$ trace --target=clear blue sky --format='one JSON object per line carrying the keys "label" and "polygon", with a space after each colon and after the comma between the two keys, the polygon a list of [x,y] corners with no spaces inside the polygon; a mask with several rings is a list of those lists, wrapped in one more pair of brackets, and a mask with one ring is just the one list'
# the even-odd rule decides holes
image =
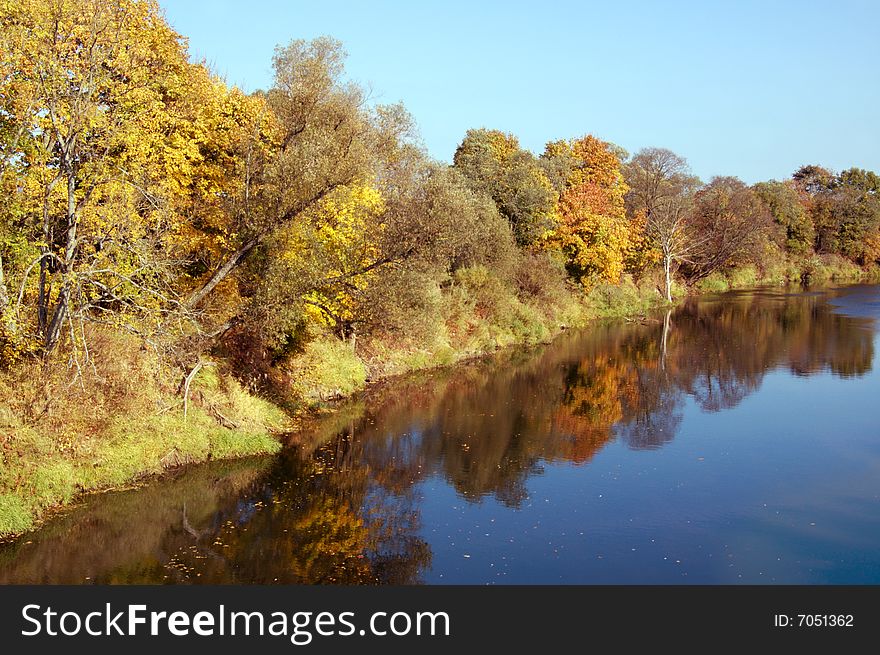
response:
{"label": "clear blue sky", "polygon": [[592,133],[634,152],[644,146],[665,146],[686,157],[696,173],[705,179],[720,174],[736,175],[748,182],[789,176],[801,164],[818,163],[836,170],[855,166],[880,170],[880,1],[814,1],[572,2],[384,1],[160,0],[172,25],[189,39],[192,57],[205,59],[229,82],[249,91],[271,85],[271,57],[276,44],[327,34],[343,41],[349,54],[348,77],[371,86],[379,102],[403,102],[416,119],[425,145],[434,157],[448,162],[467,128],[488,127],[515,133],[524,146],[540,153],[546,141]]}

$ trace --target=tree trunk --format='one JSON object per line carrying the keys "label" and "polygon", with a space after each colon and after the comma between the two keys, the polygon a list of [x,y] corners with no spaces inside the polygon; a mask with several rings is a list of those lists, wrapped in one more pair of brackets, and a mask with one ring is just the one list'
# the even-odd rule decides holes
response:
{"label": "tree trunk", "polygon": [[671,276],[671,256],[667,254],[664,257],[665,288],[666,292],[666,297],[667,301],[671,303],[673,299],[672,297],[671,284],[672,283]]}
{"label": "tree trunk", "polygon": [[0,313],[2,313],[7,307],[9,303],[9,297],[7,291],[4,274],[2,255],[0,251]]}
{"label": "tree trunk", "polygon": [[50,251],[50,245],[52,238],[49,213],[49,195],[59,177],[55,177],[49,184],[44,194],[42,217],[42,243],[40,247],[40,252],[43,257],[40,262],[38,301],[38,333],[45,335],[48,321],[48,301],[50,293],[48,282],[48,270],[50,258],[46,256]]}
{"label": "tree trunk", "polygon": [[45,340],[45,354],[50,354],[57,344],[64,321],[67,317],[69,302],[69,288],[66,282],[59,294],[59,295],[51,321],[47,328]]}
{"label": "tree trunk", "polygon": [[12,312],[6,313],[10,306],[10,299],[6,283],[3,265],[2,253],[0,253],[0,315],[8,337],[14,335],[17,329],[16,324],[13,318]]}
{"label": "tree trunk", "polygon": [[66,241],[65,246],[65,254],[62,269],[63,280],[62,285],[52,318],[46,331],[45,346],[45,354],[50,354],[57,344],[64,322],[68,315],[72,283],[70,276],[73,270],[77,244],[77,234],[78,220],[75,193],[76,189],[76,181],[74,173],[70,171],[67,176],[68,197]]}
{"label": "tree trunk", "polygon": [[[268,229],[254,236],[228,257],[226,261],[220,266],[206,283],[197,291],[192,294],[185,304],[185,308],[192,309],[201,303],[221,281],[225,279],[265,237],[268,233]],[[330,183],[312,196],[286,212],[277,219],[276,225],[284,225],[294,218],[314,205],[338,187],[351,181],[351,179]]]}
{"label": "tree trunk", "polygon": [[243,259],[260,243],[261,238],[258,236],[249,240],[240,248],[231,255],[224,263],[199,290],[192,294],[185,304],[188,309],[192,309],[201,303],[208,294],[240,264]]}

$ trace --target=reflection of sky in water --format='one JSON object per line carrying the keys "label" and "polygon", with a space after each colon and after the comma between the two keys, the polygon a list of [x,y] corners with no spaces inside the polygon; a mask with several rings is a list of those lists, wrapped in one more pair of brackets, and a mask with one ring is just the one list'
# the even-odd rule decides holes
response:
{"label": "reflection of sky in water", "polygon": [[[564,336],[548,348],[502,354],[498,360],[468,365],[391,385],[383,396],[363,402],[347,422],[318,424],[303,458],[292,453],[226,467],[194,467],[175,478],[132,493],[105,494],[0,551],[0,581],[219,582],[634,583],[880,583],[880,375],[872,368],[880,313],[880,286],[861,286],[827,294],[790,294],[772,290],[700,299],[671,315],[663,349],[664,315],[634,324],[614,324]],[[181,523],[181,505],[186,504],[186,526]]]}
{"label": "reflection of sky in water", "polygon": [[880,582],[880,421],[868,410],[880,395],[876,374],[841,389],[839,379],[827,374],[797,379],[777,371],[765,377],[760,391],[725,413],[706,413],[690,402],[675,440],[657,451],[634,451],[618,441],[610,443],[586,465],[545,464],[545,474],[528,479],[528,499],[514,513],[489,497],[476,506],[456,498],[447,485],[433,478],[422,485],[422,516],[434,553],[434,569],[427,577],[428,582],[583,583],[751,583]]}

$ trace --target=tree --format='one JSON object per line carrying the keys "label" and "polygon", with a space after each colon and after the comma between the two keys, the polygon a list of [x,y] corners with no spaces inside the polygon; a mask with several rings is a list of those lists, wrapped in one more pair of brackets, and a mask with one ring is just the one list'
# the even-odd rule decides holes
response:
{"label": "tree", "polygon": [[672,265],[683,261],[698,248],[700,240],[691,228],[688,222],[692,205],[692,196],[699,184],[699,179],[692,175],[686,160],[667,149],[661,148],[647,148],[639,151],[624,167],[624,174],[629,190],[626,196],[627,207],[632,221],[643,216],[645,233],[650,244],[659,250],[664,271],[666,300],[672,302]]}
{"label": "tree", "polygon": [[625,215],[624,197],[628,189],[622,175],[620,161],[612,145],[589,135],[570,142],[552,142],[546,146],[544,157],[560,176],[565,176],[565,185],[560,197],[558,227],[549,235],[548,243],[564,254],[569,274],[586,287],[601,281],[616,283],[620,279],[631,240],[631,231]]}
{"label": "tree", "polygon": [[733,177],[716,177],[694,195],[694,210],[690,219],[690,229],[700,237],[700,246],[688,255],[686,275],[691,282],[695,282],[728,265],[756,260],[759,252],[774,227],[769,212],[754,192],[741,181]]}
{"label": "tree", "polygon": [[832,189],[834,182],[834,175],[828,170],[817,165],[805,165],[800,168],[792,175],[792,179],[796,187],[811,196]]}
{"label": "tree", "polygon": [[339,42],[325,36],[311,41],[295,40],[287,46],[277,48],[274,56],[275,82],[265,97],[274,119],[273,148],[264,158],[241,167],[242,182],[240,194],[230,204],[231,238],[228,249],[213,263],[213,271],[193,292],[186,301],[186,307],[196,308],[234,271],[276,231],[298,219],[337,189],[371,177],[373,162],[381,160],[388,149],[398,147],[398,138],[412,127],[397,114],[381,108],[372,113],[364,109],[366,98],[362,88],[342,80],[345,54]]}
{"label": "tree", "polygon": [[534,156],[520,146],[515,136],[495,130],[473,129],[468,131],[464,139],[455,152],[454,167],[463,173],[476,190],[488,194],[495,202],[500,212],[510,223],[519,245],[523,247],[535,246],[556,223],[555,209],[557,194],[546,174]]}
{"label": "tree", "polygon": [[789,252],[797,254],[806,254],[812,252],[815,239],[815,230],[812,219],[800,194],[792,183],[770,181],[757,184],[753,187],[755,192],[768,209],[774,220],[784,231],[784,246]]}
{"label": "tree", "polygon": [[198,148],[190,130],[198,102],[191,102],[189,82],[196,67],[188,62],[182,39],[163,21],[159,7],[151,0],[70,0],[48,3],[29,0],[2,3],[3,53],[8,52],[15,68],[0,80],[4,126],[3,167],[13,167],[20,178],[16,193],[21,197],[19,222],[35,257],[19,274],[19,299],[30,299],[32,269],[38,265],[36,328],[45,353],[52,353],[65,328],[73,335],[75,324],[104,314],[107,322],[120,323],[125,313],[149,314],[161,323],[163,311],[176,304],[163,242],[175,220],[168,200],[187,173],[187,159]]}
{"label": "tree", "polygon": [[880,261],[880,177],[874,172],[856,168],[852,168],[839,173],[839,190],[838,211],[840,218],[840,224],[838,240],[841,253],[861,265],[869,265]]}
{"label": "tree", "polygon": [[794,184],[808,197],[808,207],[815,229],[816,250],[821,253],[830,253],[842,255],[861,265],[869,264],[880,258],[880,180],[874,172],[856,168],[848,169],[837,175],[817,166],[804,166],[793,175]]}
{"label": "tree", "polygon": [[625,180],[629,190],[626,196],[627,207],[631,215],[643,212],[649,222],[657,204],[664,199],[694,191],[699,184],[699,179],[692,175],[686,159],[665,148],[645,148],[636,153],[623,169]]}
{"label": "tree", "polygon": [[625,223],[609,204],[607,196],[603,189],[594,183],[587,182],[568,189],[561,197],[559,206],[560,222],[550,239],[550,243],[559,247],[566,257],[566,267],[570,275],[586,287],[602,282],[617,283],[623,272],[629,234]]}
{"label": "tree", "polygon": [[250,305],[251,321],[258,317],[259,331],[267,339],[282,343],[305,316],[330,325],[339,338],[352,338],[364,328],[376,330],[404,325],[414,312],[425,312],[425,297],[450,270],[465,265],[488,264],[500,273],[517,252],[510,227],[487,197],[475,193],[457,170],[429,162],[420,151],[403,147],[396,157],[376,164],[382,168],[368,186],[340,187],[302,215],[302,219],[276,232],[265,244],[274,257],[261,269],[259,286]]}
{"label": "tree", "polygon": [[693,264],[692,256],[700,252],[704,243],[704,238],[697,233],[692,222],[693,195],[681,193],[658,198],[654,201],[650,217],[646,222],[645,230],[649,238],[660,250],[665,282],[665,297],[668,302],[672,302],[672,268],[674,264],[681,263]]}

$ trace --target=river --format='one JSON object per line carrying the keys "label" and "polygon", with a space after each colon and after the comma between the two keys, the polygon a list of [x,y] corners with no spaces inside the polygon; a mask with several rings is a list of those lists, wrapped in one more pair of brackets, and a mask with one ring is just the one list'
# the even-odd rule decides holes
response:
{"label": "river", "polygon": [[278,456],[185,467],[140,488],[88,496],[32,533],[0,546],[0,583],[197,583],[490,584],[531,583],[797,584],[880,583],[880,377],[874,364],[880,326],[880,286],[861,285],[808,291],[765,289],[694,298],[675,310],[634,321],[609,322],[566,333],[547,346],[507,350],[495,356],[386,383],[343,404],[336,413],[316,423]]}

